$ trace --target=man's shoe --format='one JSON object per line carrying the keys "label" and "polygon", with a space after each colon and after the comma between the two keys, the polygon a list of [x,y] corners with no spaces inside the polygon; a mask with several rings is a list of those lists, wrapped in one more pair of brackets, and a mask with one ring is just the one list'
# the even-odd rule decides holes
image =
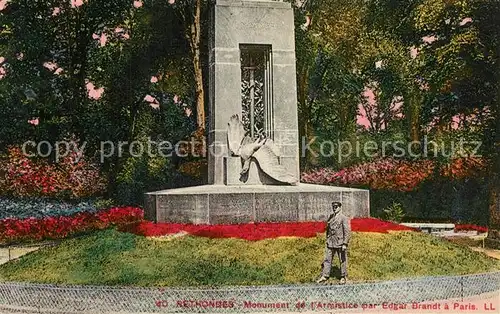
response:
{"label": "man's shoe", "polygon": [[344,277],[343,276],[340,280],[340,284],[342,285],[346,284],[346,278]]}
{"label": "man's shoe", "polygon": [[328,277],[322,276],[315,282],[319,284],[320,283],[326,282],[328,279]]}

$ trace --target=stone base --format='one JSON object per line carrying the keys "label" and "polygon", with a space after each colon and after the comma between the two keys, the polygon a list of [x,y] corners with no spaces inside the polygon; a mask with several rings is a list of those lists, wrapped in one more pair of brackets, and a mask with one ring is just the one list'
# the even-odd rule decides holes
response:
{"label": "stone base", "polygon": [[261,185],[249,186],[239,186],[209,185],[160,191],[146,194],[145,215],[148,220],[156,222],[166,222],[196,224],[233,224],[255,222],[270,222],[325,221],[331,212],[331,201],[342,201],[344,214],[350,217],[369,217],[369,191],[365,190],[317,185],[301,184],[296,186],[265,186]]}

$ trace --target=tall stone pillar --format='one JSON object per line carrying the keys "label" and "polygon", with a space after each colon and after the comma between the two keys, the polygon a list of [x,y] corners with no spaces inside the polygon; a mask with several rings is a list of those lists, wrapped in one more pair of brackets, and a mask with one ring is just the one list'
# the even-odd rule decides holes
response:
{"label": "tall stone pillar", "polygon": [[[237,114],[242,117],[242,66],[241,61],[242,51],[247,47],[264,47],[270,51],[270,71],[266,72],[268,76],[267,91],[269,96],[267,117],[273,121],[266,122],[266,127],[273,128],[266,133],[271,134],[280,151],[280,163],[299,179],[299,150],[295,50],[294,15],[290,3],[277,1],[239,0],[216,0],[211,9],[210,53],[209,62],[209,92],[210,102],[208,140],[209,149],[208,160],[208,183],[218,185],[227,184],[231,179],[239,175],[240,166],[231,167],[231,163],[240,161],[228,159],[229,155],[227,143],[227,125],[232,115]],[[250,180],[250,184],[263,183],[258,180]],[[257,167],[253,167],[250,171],[257,171]]]}

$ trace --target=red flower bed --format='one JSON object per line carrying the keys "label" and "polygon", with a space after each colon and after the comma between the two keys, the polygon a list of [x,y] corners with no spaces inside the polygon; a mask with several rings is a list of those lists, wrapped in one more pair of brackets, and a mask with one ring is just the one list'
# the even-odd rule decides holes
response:
{"label": "red flower bed", "polygon": [[[256,223],[237,225],[195,225],[168,223],[154,223],[145,221],[127,227],[121,230],[144,236],[162,236],[182,232],[186,232],[192,235],[213,238],[236,238],[254,241],[271,238],[284,237],[314,237],[319,233],[325,232],[326,225],[325,222],[269,223]],[[351,220],[351,227],[353,232],[369,232],[386,233],[389,231],[415,231],[415,229],[385,221],[372,218],[355,218]]]}
{"label": "red flower bed", "polygon": [[135,223],[143,220],[144,212],[138,208],[126,207],[124,208],[114,208],[104,211],[96,213],[79,213],[73,216],[65,217],[49,217],[41,219],[30,218],[28,219],[6,219],[0,220],[0,243],[14,243],[26,241],[53,239],[59,239],[80,233],[96,230],[100,230],[108,228],[112,226],[123,227],[129,224]]}
{"label": "red flower bed", "polygon": [[[16,243],[26,241],[53,239],[59,239],[85,232],[104,229],[115,226],[120,230],[144,236],[160,236],[178,233],[183,231],[196,236],[214,238],[238,238],[252,241],[282,237],[314,237],[319,233],[325,232],[326,222],[269,223],[254,223],[238,225],[196,225],[165,223],[157,224],[143,220],[144,212],[138,208],[126,207],[124,208],[114,208],[96,213],[81,213],[68,217],[49,217],[41,219],[30,218],[26,219],[6,219],[0,220],[0,243]],[[412,231],[416,229],[373,218],[355,218],[351,220],[352,232],[371,232],[386,233],[390,231],[407,230]]]}
{"label": "red flower bed", "polygon": [[413,228],[391,222],[373,218],[355,218],[351,220],[351,227],[353,231],[358,232],[367,232],[386,233],[389,231],[418,231],[418,229]]}
{"label": "red flower bed", "polygon": [[479,226],[471,224],[456,224],[455,227],[455,232],[464,231],[477,231],[481,233],[485,233],[488,232],[488,228],[487,227]]}

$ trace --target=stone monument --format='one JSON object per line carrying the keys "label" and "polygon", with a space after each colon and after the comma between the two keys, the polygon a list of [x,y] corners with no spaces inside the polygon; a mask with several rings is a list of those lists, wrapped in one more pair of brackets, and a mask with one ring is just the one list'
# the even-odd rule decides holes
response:
{"label": "stone monument", "polygon": [[369,191],[356,189],[305,184],[300,184],[298,122],[296,80],[294,16],[290,3],[280,1],[260,0],[215,0],[211,8],[209,92],[210,102],[208,140],[208,185],[147,193],[146,198],[146,218],[151,221],[205,224],[240,223],[268,221],[306,221],[325,220],[330,212],[332,201],[342,201],[344,213],[348,216],[369,217]]}

